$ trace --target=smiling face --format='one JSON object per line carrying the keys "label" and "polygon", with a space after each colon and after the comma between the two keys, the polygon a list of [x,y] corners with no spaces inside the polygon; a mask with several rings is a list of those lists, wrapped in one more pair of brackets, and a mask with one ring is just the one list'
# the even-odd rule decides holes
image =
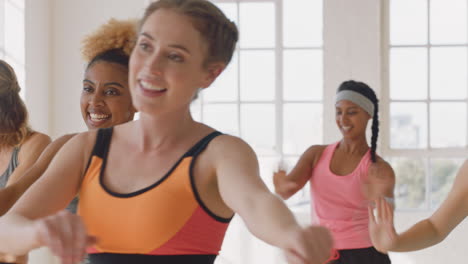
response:
{"label": "smiling face", "polygon": [[158,9],[149,16],[142,26],[137,42],[130,59],[130,68],[129,79],[134,107],[143,113],[158,114],[162,112],[188,111],[190,103],[199,88],[207,88],[222,70],[224,65],[219,63],[215,63],[203,66],[207,52],[207,46],[206,42],[195,28],[192,19],[187,16],[170,9]]}
{"label": "smiling face", "polygon": [[128,87],[128,71],[126,67],[121,64],[100,61],[93,64],[87,69],[83,82],[83,88],[80,102],[82,115],[88,129],[104,128],[113,126],[133,120],[135,111],[132,105],[130,93]]}
{"label": "smiling face", "polygon": [[336,123],[338,127],[344,138],[356,138],[360,137],[365,136],[366,129],[370,116],[366,111],[356,104],[350,101],[346,100],[342,100],[336,103]]}

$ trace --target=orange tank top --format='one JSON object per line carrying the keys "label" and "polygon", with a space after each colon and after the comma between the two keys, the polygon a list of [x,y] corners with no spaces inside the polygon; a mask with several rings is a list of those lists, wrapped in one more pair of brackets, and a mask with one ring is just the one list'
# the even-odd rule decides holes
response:
{"label": "orange tank top", "polygon": [[148,187],[132,193],[126,194],[115,193],[107,188],[102,180],[112,136],[112,128],[98,130],[96,143],[92,152],[79,194],[80,199],[78,213],[82,218],[90,235],[96,236],[98,240],[97,244],[88,249],[91,263],[169,263],[213,263],[216,256],[219,252],[227,228],[232,217],[227,219],[217,216],[205,206],[198,193],[194,181],[193,168],[197,157],[206,147],[212,139],[222,133],[214,132],[203,138],[181,157],[163,178]]}

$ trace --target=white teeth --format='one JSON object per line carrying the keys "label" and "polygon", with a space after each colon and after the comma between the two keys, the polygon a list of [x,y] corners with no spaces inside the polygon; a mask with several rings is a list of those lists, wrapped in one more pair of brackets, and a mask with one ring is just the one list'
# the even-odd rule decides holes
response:
{"label": "white teeth", "polygon": [[342,129],[346,131],[350,130],[352,128],[349,126],[343,126]]}
{"label": "white teeth", "polygon": [[111,116],[109,115],[102,114],[90,113],[91,120],[96,121],[101,121],[109,118]]}
{"label": "white teeth", "polygon": [[167,89],[159,87],[158,87],[148,82],[144,81],[140,81],[141,86],[145,89],[157,91],[163,91]]}

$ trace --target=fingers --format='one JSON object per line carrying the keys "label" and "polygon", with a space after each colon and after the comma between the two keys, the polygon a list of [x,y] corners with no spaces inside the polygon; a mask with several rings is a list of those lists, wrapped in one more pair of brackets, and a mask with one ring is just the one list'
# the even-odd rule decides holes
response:
{"label": "fingers", "polygon": [[49,247],[53,254],[61,258],[63,264],[73,264],[82,260],[85,255],[87,246],[96,242],[96,238],[88,236],[84,225],[80,217],[65,211],[53,215],[42,219],[37,220],[36,228],[39,238],[40,244],[44,246]]}

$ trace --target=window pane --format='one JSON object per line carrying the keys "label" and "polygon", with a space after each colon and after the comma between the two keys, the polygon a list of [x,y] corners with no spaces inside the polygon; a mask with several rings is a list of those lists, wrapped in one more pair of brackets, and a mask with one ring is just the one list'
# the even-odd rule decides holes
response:
{"label": "window pane", "polygon": [[395,172],[396,177],[395,196],[397,209],[421,209],[426,207],[426,192],[425,165],[423,159],[411,158],[392,158],[390,162]]}
{"label": "window pane", "polygon": [[240,44],[241,48],[271,48],[275,46],[275,7],[273,3],[240,3]]}
{"label": "window pane", "polygon": [[428,78],[427,73],[427,49],[423,48],[392,48],[390,52],[390,95],[391,99],[407,100],[410,99],[427,99],[427,82]]}
{"label": "window pane", "polygon": [[467,71],[468,73],[467,62],[468,56],[466,47],[440,47],[431,49],[431,72],[430,76],[431,86],[431,99],[463,99],[467,97],[468,84],[467,83]]}
{"label": "window pane", "polygon": [[203,123],[207,124],[215,129],[227,134],[238,136],[239,135],[238,122],[238,115],[237,106],[234,104],[205,104],[203,107]]}
{"label": "window pane", "polygon": [[241,51],[240,60],[240,80],[241,84],[240,91],[241,100],[248,101],[272,101],[275,97],[275,59],[273,51]]}
{"label": "window pane", "polygon": [[228,18],[232,21],[237,25],[238,25],[238,7],[236,3],[215,3],[218,8],[220,8],[226,16]]}
{"label": "window pane", "polygon": [[446,199],[449,192],[452,187],[456,174],[462,163],[464,159],[432,159],[430,164],[431,166],[431,207],[436,208]]}
{"label": "window pane", "polygon": [[323,96],[323,75],[322,50],[286,50],[284,53],[284,66],[283,88],[284,100],[322,100]]}
{"label": "window pane", "polygon": [[5,1],[5,28],[4,26],[5,33],[5,42],[5,47],[6,53],[14,59],[18,63],[24,63],[24,56],[25,50],[24,41],[25,37],[24,34],[25,30],[24,23],[24,1]]}
{"label": "window pane", "polygon": [[276,135],[275,110],[275,106],[272,104],[241,104],[241,137],[249,143],[254,149],[258,155],[264,155],[275,154],[276,149],[275,142]]}
{"label": "window pane", "polygon": [[402,148],[406,149],[425,148],[427,147],[427,111],[425,103],[391,103],[390,107],[391,123],[391,135],[390,140],[391,148]]}
{"label": "window pane", "polygon": [[322,104],[291,104],[284,104],[283,143],[283,152],[286,154],[302,154],[309,146],[317,144],[321,144],[323,136],[322,135]]}
{"label": "window pane", "polygon": [[217,101],[228,101],[232,102],[237,100],[238,92],[238,56],[236,52],[227,68],[221,74],[211,86],[206,89],[204,89],[203,100],[208,102]]}
{"label": "window pane", "polygon": [[465,43],[467,42],[467,0],[431,0],[430,16],[431,44],[438,44]]}
{"label": "window pane", "polygon": [[322,18],[322,0],[289,0],[287,1],[283,1],[283,17],[284,19],[283,24],[284,46],[289,47],[302,47],[321,46],[322,44],[323,16]]}
{"label": "window pane", "polygon": [[467,127],[467,103],[431,103],[431,110],[430,114],[431,120],[431,147],[437,148],[450,147],[466,147]]}
{"label": "window pane", "polygon": [[427,0],[390,0],[390,41],[393,45],[416,44],[423,44],[427,43]]}

